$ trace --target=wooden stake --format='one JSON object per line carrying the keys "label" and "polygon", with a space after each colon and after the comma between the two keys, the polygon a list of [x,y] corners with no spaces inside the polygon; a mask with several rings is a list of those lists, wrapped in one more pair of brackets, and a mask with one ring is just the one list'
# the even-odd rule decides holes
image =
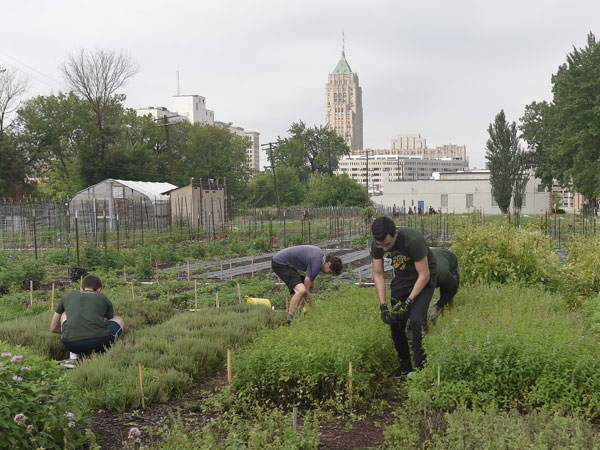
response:
{"label": "wooden stake", "polygon": [[30,306],[33,306],[33,281],[34,280],[30,279]]}
{"label": "wooden stake", "polygon": [[141,363],[138,363],[139,367],[139,376],[140,384],[141,402],[142,408],[145,408],[144,389],[143,384],[143,376],[142,367]]}
{"label": "wooden stake", "polygon": [[359,267],[359,284],[363,283],[362,282],[362,267]]}
{"label": "wooden stake", "polygon": [[83,276],[81,276],[80,279],[80,291],[82,288]]}
{"label": "wooden stake", "polygon": [[190,263],[191,262],[187,261],[187,281],[190,281]]}
{"label": "wooden stake", "polygon": [[243,303],[242,302],[241,294],[240,285],[241,284],[237,283],[237,287],[238,297],[239,304]]}
{"label": "wooden stake", "polygon": [[194,284],[195,302],[195,309],[198,309],[198,303],[197,286],[197,279],[194,280]]}
{"label": "wooden stake", "polygon": [[230,278],[231,281],[233,279],[232,274],[232,263],[230,260],[229,264]]}
{"label": "wooden stake", "polygon": [[227,347],[227,373],[228,395],[228,401],[229,407],[231,404],[231,384],[232,378],[231,357],[231,347]]}
{"label": "wooden stake", "polygon": [[170,306],[170,292],[168,289],[167,294],[167,302]]}
{"label": "wooden stake", "polygon": [[438,360],[437,369],[437,384],[439,387],[441,380],[441,366],[439,361]]}
{"label": "wooden stake", "polygon": [[218,291],[216,294],[216,307],[219,308],[220,308],[219,295]]}
{"label": "wooden stake", "polygon": [[350,360],[349,365],[348,371],[349,375],[348,382],[349,403],[350,408],[352,408],[352,398],[353,394],[352,383],[352,363]]}
{"label": "wooden stake", "polygon": [[251,259],[251,266],[252,272],[251,276],[253,279],[254,275],[254,257],[252,254]]}
{"label": "wooden stake", "polygon": [[134,281],[132,279],[131,283],[131,287],[132,299],[135,299],[134,285]]}
{"label": "wooden stake", "polygon": [[51,299],[51,310],[54,310],[54,306],[55,292],[55,283],[53,282],[52,281]]}
{"label": "wooden stake", "polygon": [[293,407],[293,431],[296,432],[297,432],[297,407]]}
{"label": "wooden stake", "polygon": [[127,276],[126,269],[126,265],[124,265],[123,270],[124,282],[127,283]]}
{"label": "wooden stake", "polygon": [[223,271],[223,263],[221,260],[220,267],[221,272],[220,279],[222,280],[224,278]]}

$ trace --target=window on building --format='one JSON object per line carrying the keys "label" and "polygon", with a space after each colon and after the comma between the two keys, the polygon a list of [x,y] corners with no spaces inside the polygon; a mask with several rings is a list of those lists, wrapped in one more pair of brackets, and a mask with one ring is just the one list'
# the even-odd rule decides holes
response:
{"label": "window on building", "polygon": [[444,207],[448,207],[448,194],[441,194],[441,206]]}
{"label": "window on building", "polygon": [[466,206],[467,208],[475,206],[474,205],[473,198],[473,194],[466,194]]}

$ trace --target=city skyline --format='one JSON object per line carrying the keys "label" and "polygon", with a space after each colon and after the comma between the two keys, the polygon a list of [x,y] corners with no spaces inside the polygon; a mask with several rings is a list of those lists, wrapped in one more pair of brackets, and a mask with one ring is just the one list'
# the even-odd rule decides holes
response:
{"label": "city skyline", "polygon": [[345,54],[363,89],[364,148],[388,148],[397,134],[422,134],[431,148],[447,144],[465,145],[471,167],[483,168],[488,126],[503,108],[509,121],[518,121],[528,103],[552,99],[551,78],[573,47],[584,47],[589,31],[600,36],[600,3],[586,0],[562,1],[433,1],[419,2],[375,0],[371,2],[279,2],[260,0],[251,3],[232,1],[204,4],[175,0],[166,7],[164,2],[131,0],[127,2],[58,0],[52,3],[36,0],[26,2],[13,2],[3,7],[3,29],[6,39],[0,51],[0,67],[15,68],[31,79],[27,96],[50,95],[66,88],[57,65],[65,61],[69,53],[81,48],[125,51],[142,69],[123,90],[127,107],[169,106],[177,90],[177,70],[181,93],[205,96],[217,119],[261,133],[261,144],[286,136],[290,123],[302,120],[309,126],[324,125],[323,86],[342,53],[342,31],[345,35]]}

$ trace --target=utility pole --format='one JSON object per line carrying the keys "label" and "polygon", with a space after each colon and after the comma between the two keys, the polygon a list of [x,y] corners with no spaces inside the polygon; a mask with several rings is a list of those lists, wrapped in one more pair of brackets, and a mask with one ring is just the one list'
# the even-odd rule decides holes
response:
{"label": "utility pole", "polygon": [[170,138],[169,127],[177,124],[175,123],[169,123],[168,119],[172,117],[177,117],[175,116],[168,116],[164,115],[161,119],[155,119],[155,121],[162,120],[163,123],[155,126],[163,126],[165,130],[165,141],[168,159],[170,184],[175,184],[174,171],[174,167],[172,151],[170,143]]}
{"label": "utility pole", "polygon": [[272,171],[274,181],[274,185],[276,196],[276,200],[278,213],[278,217],[281,217],[280,201],[279,196],[277,181],[276,174],[276,169],[275,162],[273,154],[273,142],[269,142],[261,145],[261,147],[268,146],[268,156],[270,164],[270,167]]}

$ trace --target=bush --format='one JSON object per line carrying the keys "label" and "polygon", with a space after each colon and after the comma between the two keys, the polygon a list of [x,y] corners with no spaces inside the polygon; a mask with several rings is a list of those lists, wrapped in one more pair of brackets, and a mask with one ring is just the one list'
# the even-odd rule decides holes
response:
{"label": "bush", "polygon": [[528,285],[541,284],[550,288],[556,288],[559,283],[559,261],[549,244],[547,239],[540,231],[524,228],[517,228],[504,224],[492,224],[482,225],[469,222],[458,226],[453,234],[451,250],[457,255],[461,272],[461,281],[472,283],[482,282],[487,283],[519,283]]}
{"label": "bush", "polygon": [[567,257],[563,267],[563,277],[564,283],[561,287],[561,291],[568,295],[578,295],[588,297],[600,293],[600,272],[598,269],[600,266],[600,235],[592,236],[579,236],[566,243]]}
{"label": "bush", "polygon": [[77,394],[81,391],[66,379],[62,368],[56,364],[33,355],[22,347],[10,347],[0,342],[0,395],[3,418],[0,422],[0,448],[21,448],[74,449],[81,448],[85,440],[80,431],[81,426],[85,423],[86,410],[82,398]]}
{"label": "bush", "polygon": [[[425,401],[435,407],[445,408],[463,405],[476,408],[492,407],[530,411],[540,408],[562,412],[576,412],[586,417],[595,418],[600,417],[600,361],[597,356],[597,337],[590,332],[577,314],[569,311],[561,297],[544,291],[516,286],[491,287],[487,286],[462,288],[455,299],[455,306],[444,315],[426,337],[424,344],[428,358],[426,368],[410,376],[409,397],[414,405],[423,405]],[[437,384],[438,362],[440,366],[441,384]]]}
{"label": "bush", "polygon": [[37,282],[42,282],[45,276],[44,263],[41,259],[37,260],[32,258],[23,258],[17,262],[6,266],[7,267],[0,268],[0,283],[9,286],[17,287],[25,280],[31,279]]}
{"label": "bush", "polygon": [[283,327],[267,333],[262,333],[245,352],[234,360],[234,388],[240,404],[253,405],[312,408],[323,405],[328,405],[342,410],[347,403],[347,387],[348,365],[351,360],[354,366],[353,385],[353,403],[358,406],[372,398],[380,380],[385,379],[382,375],[392,367],[397,358],[389,336],[389,329],[381,323],[377,302],[373,300],[373,292],[345,286],[320,296],[318,310],[309,312],[296,318],[290,327]]}

